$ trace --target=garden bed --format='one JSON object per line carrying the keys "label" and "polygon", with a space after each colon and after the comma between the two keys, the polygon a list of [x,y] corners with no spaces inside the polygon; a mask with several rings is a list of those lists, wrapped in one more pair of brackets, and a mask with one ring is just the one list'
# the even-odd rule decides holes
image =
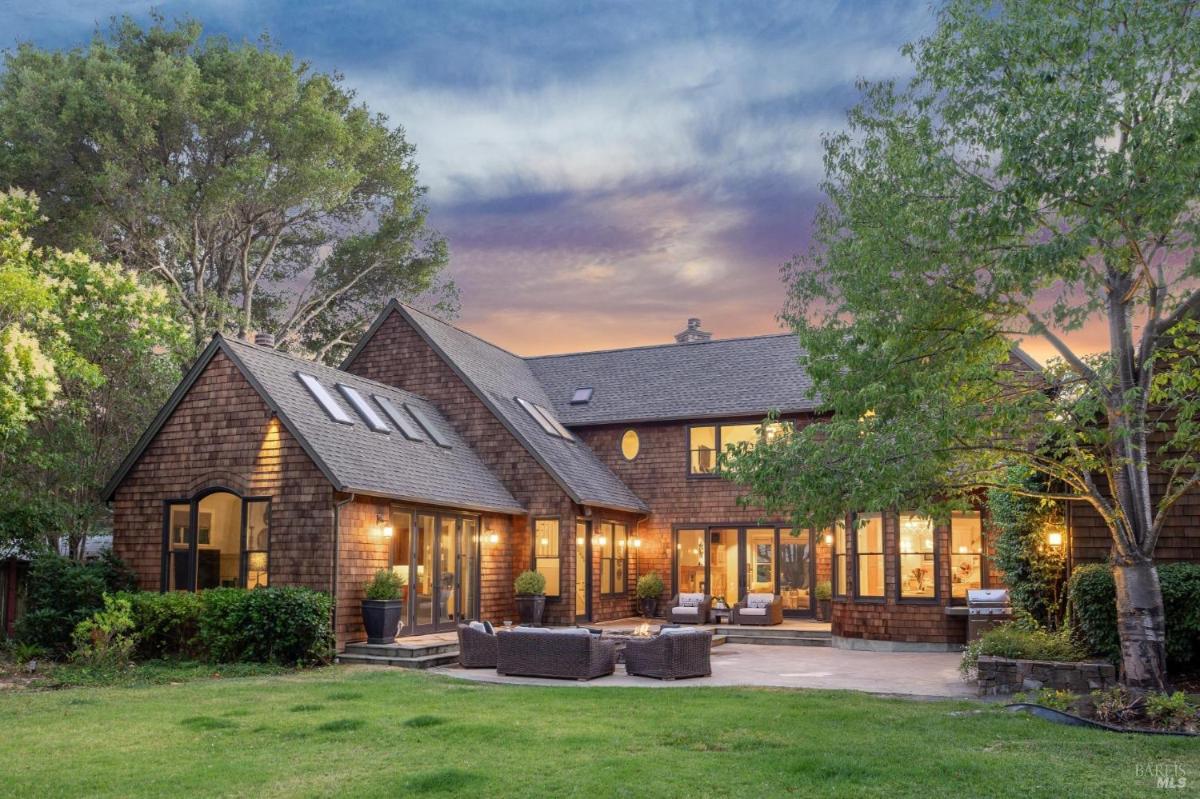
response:
{"label": "garden bed", "polygon": [[1007,695],[1022,691],[1035,691],[1046,689],[1083,693],[1109,688],[1117,684],[1116,667],[1105,661],[1057,661],[1014,659],[982,655],[978,658],[977,669],[978,695],[983,696]]}

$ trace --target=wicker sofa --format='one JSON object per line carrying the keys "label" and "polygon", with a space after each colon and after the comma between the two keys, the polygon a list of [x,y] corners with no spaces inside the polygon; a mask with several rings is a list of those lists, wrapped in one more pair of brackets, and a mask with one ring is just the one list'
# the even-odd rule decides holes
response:
{"label": "wicker sofa", "polygon": [[459,624],[457,630],[459,648],[459,664],[464,668],[495,668],[497,661],[497,637],[494,633],[490,633],[481,625],[477,626],[473,625]]}
{"label": "wicker sofa", "polygon": [[711,675],[711,659],[712,631],[706,630],[677,628],[662,631],[659,635],[645,639],[630,638],[624,650],[625,667],[628,674],[666,680]]}
{"label": "wicker sofa", "polygon": [[672,623],[703,624],[708,622],[712,602],[712,598],[709,594],[697,593],[681,593],[673,597],[667,607],[667,619]]}
{"label": "wicker sofa", "polygon": [[512,631],[498,631],[496,669],[499,675],[529,676],[587,680],[614,673],[616,660],[616,649],[613,641],[603,639],[582,628],[531,628],[519,627]]}
{"label": "wicker sofa", "polygon": [[783,623],[782,600],[780,595],[760,593],[749,593],[733,607],[731,618],[732,624],[751,625],[774,625]]}

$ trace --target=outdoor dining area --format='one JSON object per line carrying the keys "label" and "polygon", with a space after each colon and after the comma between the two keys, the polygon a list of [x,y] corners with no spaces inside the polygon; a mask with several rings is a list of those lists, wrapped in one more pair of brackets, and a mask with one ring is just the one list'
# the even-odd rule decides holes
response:
{"label": "outdoor dining area", "polygon": [[624,663],[626,675],[668,680],[711,676],[712,630],[664,623],[653,629],[649,623],[643,623],[631,630],[612,630],[584,627],[545,627],[523,626],[493,628],[490,623],[474,621],[457,627],[460,667],[471,669],[494,669],[499,676],[554,678],[587,681],[615,674],[617,663]]}

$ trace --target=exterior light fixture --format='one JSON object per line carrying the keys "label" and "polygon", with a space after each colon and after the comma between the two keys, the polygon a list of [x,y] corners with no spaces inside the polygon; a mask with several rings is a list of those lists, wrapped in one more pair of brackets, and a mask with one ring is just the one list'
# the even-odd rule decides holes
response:
{"label": "exterior light fixture", "polygon": [[1048,532],[1047,538],[1047,542],[1051,547],[1058,548],[1062,546],[1063,542],[1063,536],[1062,532],[1056,531]]}
{"label": "exterior light fixture", "polygon": [[391,538],[394,533],[394,529],[392,525],[388,523],[383,513],[377,513],[376,527],[380,535],[386,538]]}
{"label": "exterior light fixture", "polygon": [[487,537],[488,543],[493,544],[498,544],[500,539],[498,533],[494,532],[490,532]]}
{"label": "exterior light fixture", "polygon": [[642,545],[642,540],[639,538],[634,538],[632,541],[632,546],[635,548],[640,549]]}
{"label": "exterior light fixture", "polygon": [[593,542],[595,546],[602,547],[606,545],[606,537],[602,535],[598,535],[593,538]]}
{"label": "exterior light fixture", "polygon": [[830,533],[826,533],[824,536],[824,543],[827,545],[833,545],[834,536]]}

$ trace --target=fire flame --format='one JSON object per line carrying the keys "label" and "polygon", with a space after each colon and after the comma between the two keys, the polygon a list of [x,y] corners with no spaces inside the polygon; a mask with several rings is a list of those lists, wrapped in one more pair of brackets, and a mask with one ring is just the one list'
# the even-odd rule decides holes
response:
{"label": "fire flame", "polygon": [[650,627],[648,623],[643,623],[634,628],[632,635],[639,637],[650,637]]}

